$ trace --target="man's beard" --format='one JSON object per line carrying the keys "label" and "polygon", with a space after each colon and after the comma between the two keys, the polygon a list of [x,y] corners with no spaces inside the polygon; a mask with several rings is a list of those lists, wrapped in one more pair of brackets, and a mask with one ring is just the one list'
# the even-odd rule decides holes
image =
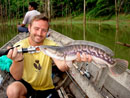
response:
{"label": "man's beard", "polygon": [[[37,43],[35,44],[39,44],[43,43],[44,39],[43,37],[37,35],[36,35],[32,37],[33,42]],[[36,39],[34,38],[38,36],[38,37],[42,37],[40,38],[43,40],[37,41],[37,37]]]}

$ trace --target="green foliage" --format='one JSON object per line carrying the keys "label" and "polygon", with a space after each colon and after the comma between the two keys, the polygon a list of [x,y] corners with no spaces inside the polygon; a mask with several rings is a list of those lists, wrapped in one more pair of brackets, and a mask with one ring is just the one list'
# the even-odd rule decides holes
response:
{"label": "green foliage", "polygon": [[[103,16],[110,16],[114,14],[115,12],[115,5],[111,4],[115,2],[112,0],[98,0],[96,3],[95,7],[90,10],[89,9],[88,16],[98,17]],[[94,0],[94,4],[95,2],[95,0]],[[112,1],[113,1],[113,2],[112,3]],[[92,3],[92,2],[91,1],[91,3]]]}
{"label": "green foliage", "polygon": [[[71,15],[71,16],[75,16],[79,15],[83,13],[84,5],[84,0],[50,0],[51,14],[52,17],[65,17]],[[2,7],[2,16],[11,17],[13,18],[15,14],[15,17],[22,18],[25,14],[25,13],[28,9],[28,2],[31,1],[36,1],[39,5],[38,10],[41,12],[45,12],[45,5],[47,1],[48,0],[1,0],[0,3],[0,4]],[[87,16],[92,17],[97,17],[108,16],[109,18],[115,14],[115,0],[86,0],[86,12]],[[121,13],[128,14],[130,11],[130,5],[129,0],[117,0],[117,9],[119,13]]]}

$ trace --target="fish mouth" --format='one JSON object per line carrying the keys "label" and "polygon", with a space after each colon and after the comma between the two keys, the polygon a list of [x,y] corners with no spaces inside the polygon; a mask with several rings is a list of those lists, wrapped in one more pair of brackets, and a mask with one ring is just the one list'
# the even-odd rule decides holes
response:
{"label": "fish mouth", "polygon": [[[52,52],[50,53],[55,54],[57,52],[55,47],[57,46],[52,46],[42,45],[40,46],[39,47],[40,51],[44,52],[45,53],[47,51]],[[46,51],[45,52],[45,50],[46,50]]]}
{"label": "fish mouth", "polygon": [[47,47],[42,45],[40,47],[39,45],[39,50],[41,51],[45,51],[43,50],[47,48]]}

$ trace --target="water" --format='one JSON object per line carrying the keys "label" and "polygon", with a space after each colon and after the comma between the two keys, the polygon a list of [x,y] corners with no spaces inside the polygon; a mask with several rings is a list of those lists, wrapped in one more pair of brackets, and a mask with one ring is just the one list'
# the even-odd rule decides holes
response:
{"label": "water", "polygon": [[[91,41],[102,44],[108,47],[114,51],[116,59],[117,58],[119,58],[128,60],[130,64],[130,47],[126,47],[115,43],[117,42],[120,41],[118,42],[126,43],[130,44],[130,37],[129,39],[130,34],[130,30],[129,25],[122,26],[119,26],[119,29],[117,33],[116,30],[115,25],[101,24],[102,25],[96,24],[94,24],[90,23],[86,25],[86,30],[83,26],[83,24],[79,23],[71,24],[60,23],[56,24],[51,24],[51,29],[53,29],[67,36],[76,40],[86,40]],[[17,32],[16,26],[6,25],[2,26],[0,26],[0,37],[1,35],[0,44],[0,48],[3,45],[18,33]],[[129,67],[130,69],[130,66]]]}
{"label": "water", "polygon": [[17,30],[15,25],[11,25],[3,24],[1,25],[0,26],[0,47],[1,47],[12,38],[17,34]]}

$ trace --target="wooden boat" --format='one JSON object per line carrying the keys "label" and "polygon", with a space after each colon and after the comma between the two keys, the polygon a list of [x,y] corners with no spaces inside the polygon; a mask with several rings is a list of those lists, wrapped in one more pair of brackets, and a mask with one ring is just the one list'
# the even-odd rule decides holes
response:
{"label": "wooden boat", "polygon": [[[121,75],[117,77],[112,76],[108,71],[108,69],[106,68],[100,69],[98,68],[94,65],[90,63],[73,63],[74,66],[69,69],[71,70],[64,72],[65,73],[59,71],[54,65],[53,68],[53,75],[54,73],[53,80],[54,84],[61,98],[129,98],[130,94],[130,70],[128,70]],[[0,85],[0,98],[6,98],[6,89],[9,84],[14,81],[14,80],[11,75],[7,72],[3,71],[0,71],[0,73],[3,79]],[[50,35],[49,39],[50,39],[56,42],[60,45],[66,45],[74,40],[72,39],[67,37],[53,30],[50,30]],[[19,40],[20,40],[28,36],[28,34],[26,33],[19,33],[19,34],[14,37],[14,38],[4,45],[1,49],[3,49],[7,47],[8,45],[13,44]]]}

